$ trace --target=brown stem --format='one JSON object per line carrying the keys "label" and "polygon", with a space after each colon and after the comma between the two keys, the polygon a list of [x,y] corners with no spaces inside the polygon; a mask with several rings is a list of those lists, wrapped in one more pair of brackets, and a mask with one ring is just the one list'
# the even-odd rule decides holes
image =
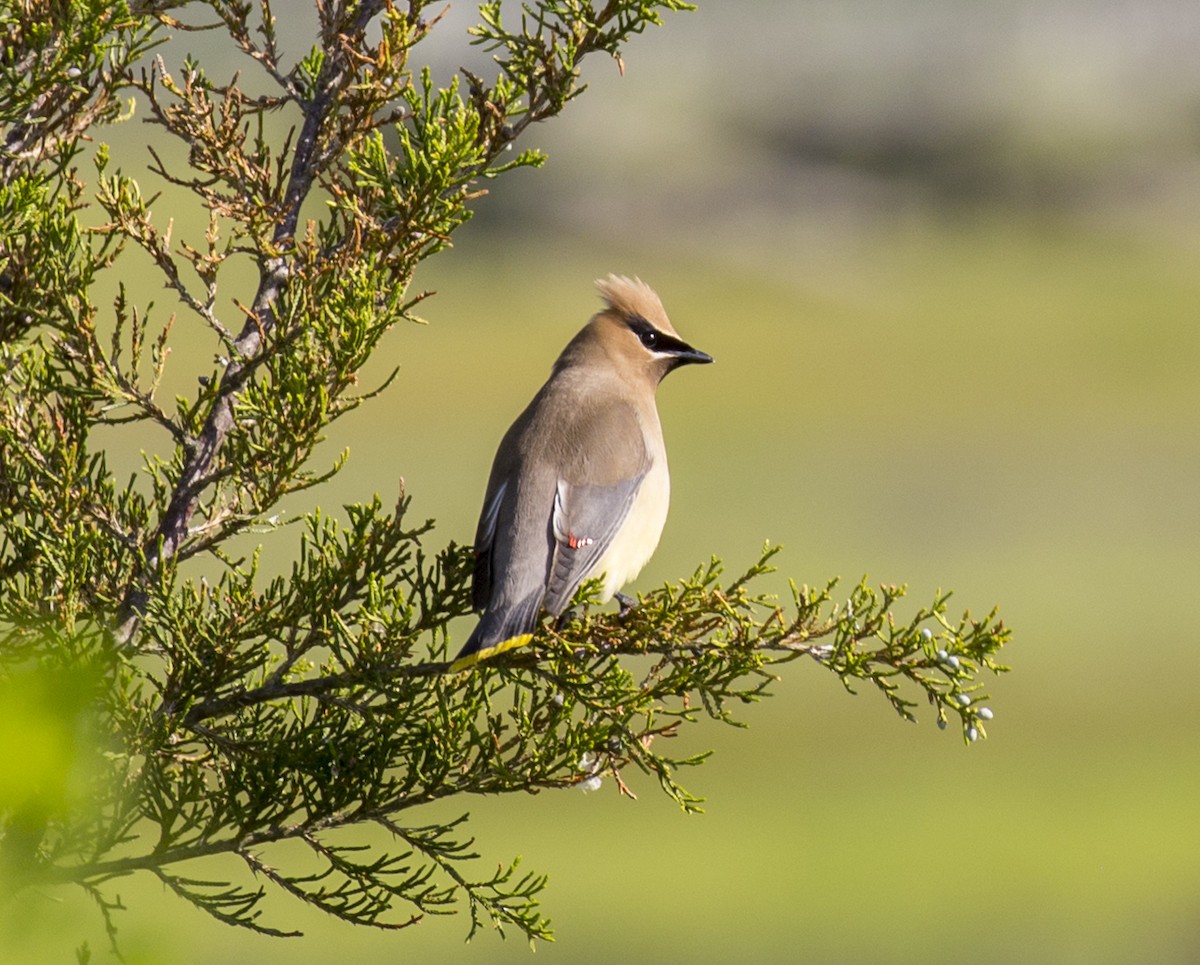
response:
{"label": "brown stem", "polygon": [[[260,283],[247,320],[234,344],[236,354],[229,361],[201,432],[187,449],[185,463],[156,531],[144,547],[145,563],[130,582],[115,637],[121,645],[127,644],[137,631],[148,596],[146,586],[156,573],[179,553],[201,494],[209,481],[233,422],[234,403],[246,379],[245,369],[262,351],[264,339],[275,327],[274,307],[289,278],[289,263],[286,253],[292,245],[302,206],[318,176],[318,147],[328,122],[338,106],[338,94],[352,65],[341,38],[330,44],[316,96],[304,106],[304,123],[296,145],[279,220],[272,237],[271,254],[260,263]],[[386,0],[364,0],[352,25],[351,36],[361,38],[369,22],[384,8]]]}

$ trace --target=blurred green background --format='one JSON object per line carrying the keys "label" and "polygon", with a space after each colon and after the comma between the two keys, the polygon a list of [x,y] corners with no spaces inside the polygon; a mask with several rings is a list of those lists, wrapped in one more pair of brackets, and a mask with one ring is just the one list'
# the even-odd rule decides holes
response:
{"label": "blurred green background", "polygon": [[[659,394],[673,477],[672,517],[639,588],[680,577],[715,552],[735,568],[753,562],[764,539],[786,544],[777,580],[908,582],[914,607],[953,586],[952,609],[1000,609],[1017,634],[1007,658],[1015,672],[994,681],[990,740],[965,750],[954,731],[905,724],[873,693],[850,696],[822,669],[789,665],[771,700],[745,710],[748,732],[709,726],[686,739],[718,753],[684,783],[708,799],[706,814],[686,817],[644,781],[633,803],[613,789],[469,802],[481,855],[551,874],[546,903],[558,940],[536,951],[545,962],[1189,962],[1200,960],[1200,662],[1194,611],[1200,592],[1200,7],[1157,0],[962,3],[958,0],[713,3],[635,41],[622,78],[612,63],[591,63],[588,93],[526,143],[549,151],[547,168],[501,178],[450,251],[429,263],[416,282],[439,293],[422,307],[430,325],[394,332],[375,373],[402,366],[397,384],[337,427],[324,456],[350,447],[350,466],[318,496],[327,507],[394,494],[403,475],[417,516],[438,519],[434,542],[470,540],[495,442],[546,375],[560,347],[598,306],[591,280],[610,271],[639,275],[657,288],[682,336],[717,357],[717,365],[672,375]],[[144,879],[117,885],[130,910],[117,920],[129,962],[528,962],[528,946],[485,933],[463,946],[464,918],[428,920],[398,935],[355,930],[274,899],[270,922],[304,929],[304,939],[270,940],[218,926]],[[102,961],[106,941],[85,899],[48,893],[9,925],[9,956],[64,956],[84,936]],[[442,78],[479,51],[462,52],[471,4],[451,9],[429,51]],[[112,133],[133,168],[150,129],[134,124]],[[163,52],[173,64],[211,40],[192,34]]]}

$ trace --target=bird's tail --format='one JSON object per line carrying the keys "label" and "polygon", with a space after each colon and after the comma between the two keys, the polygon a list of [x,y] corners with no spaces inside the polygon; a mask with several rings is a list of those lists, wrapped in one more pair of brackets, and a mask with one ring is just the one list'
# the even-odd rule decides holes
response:
{"label": "bird's tail", "polygon": [[492,608],[485,613],[450,666],[448,672],[455,673],[468,669],[477,663],[509,650],[524,646],[532,640],[540,605],[540,598],[535,596],[520,606],[504,611]]}

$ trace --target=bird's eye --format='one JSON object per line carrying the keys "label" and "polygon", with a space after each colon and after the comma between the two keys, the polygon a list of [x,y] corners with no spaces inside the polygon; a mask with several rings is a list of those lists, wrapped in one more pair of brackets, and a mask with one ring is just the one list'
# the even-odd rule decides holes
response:
{"label": "bird's eye", "polygon": [[645,347],[652,349],[657,345],[658,339],[658,333],[653,330],[642,331],[640,335],[640,340]]}

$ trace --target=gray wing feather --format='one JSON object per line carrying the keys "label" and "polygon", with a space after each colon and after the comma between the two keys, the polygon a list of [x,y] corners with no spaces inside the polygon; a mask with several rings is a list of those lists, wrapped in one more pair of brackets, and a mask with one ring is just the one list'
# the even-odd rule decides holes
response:
{"label": "gray wing feather", "polygon": [[555,546],[543,605],[553,616],[561,613],[585,578],[589,577],[623,523],[647,472],[643,471],[637,475],[608,486],[588,485],[572,485],[560,479],[555,496],[552,524]]}
{"label": "gray wing feather", "polygon": [[472,597],[473,607],[480,611],[485,609],[490,599],[493,580],[493,566],[495,537],[500,510],[507,487],[507,481],[500,484],[485,506],[478,525],[475,543],[475,561],[472,582]]}

